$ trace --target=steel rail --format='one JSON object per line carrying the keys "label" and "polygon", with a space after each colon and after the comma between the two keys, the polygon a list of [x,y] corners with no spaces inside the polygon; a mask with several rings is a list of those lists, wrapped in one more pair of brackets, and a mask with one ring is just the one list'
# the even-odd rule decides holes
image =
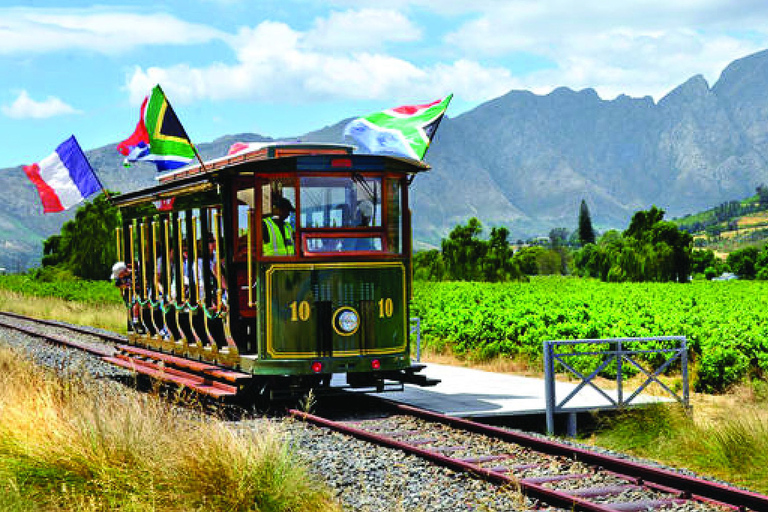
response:
{"label": "steel rail", "polygon": [[531,497],[539,499],[551,505],[581,512],[616,512],[615,508],[593,502],[531,482],[527,482],[480,466],[424,449],[393,439],[301,411],[291,409],[287,412],[293,417],[343,433],[360,439],[403,451],[455,470],[475,474],[486,480],[503,485],[511,485],[517,487]]}
{"label": "steel rail", "polygon": [[[115,348],[108,345],[103,345],[96,343],[80,342],[49,333],[42,333],[38,331],[14,324],[12,324],[0,319],[0,326],[19,331],[32,336],[44,339],[55,344],[82,350],[101,357],[112,357],[116,352]],[[0,312],[0,314],[14,318],[27,321],[34,322],[83,333],[111,341],[125,341],[125,338],[120,338],[93,332],[88,330],[59,324],[51,321],[37,319],[13,313],[4,312]]]}
{"label": "steel rail", "polygon": [[[125,343],[128,341],[127,337],[112,333],[106,332],[95,332],[89,329],[75,325],[64,324],[55,321],[31,317],[15,313],[4,311],[0,311],[0,315],[3,315],[21,320],[33,322],[73,331],[89,335],[108,340],[111,342],[120,343]],[[17,326],[13,326],[14,330]]]}
{"label": "steel rail", "polygon": [[471,421],[384,400],[396,411],[470,431],[528,447],[547,454],[564,456],[586,462],[623,475],[638,478],[644,481],[671,488],[690,498],[704,498],[743,509],[749,509],[757,511],[768,511],[768,496],[711,481],[693,477],[668,470],[649,466],[635,462],[606,455],[558,442]]}

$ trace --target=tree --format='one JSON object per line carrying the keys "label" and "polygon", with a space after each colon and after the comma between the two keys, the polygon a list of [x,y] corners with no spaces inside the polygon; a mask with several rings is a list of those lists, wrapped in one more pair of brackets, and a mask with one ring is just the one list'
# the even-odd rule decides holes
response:
{"label": "tree", "polygon": [[760,184],[756,189],[758,197],[759,203],[762,207],[768,205],[768,187],[764,184]]}
{"label": "tree", "polygon": [[756,265],[760,252],[758,248],[753,246],[750,246],[743,249],[737,250],[730,253],[727,258],[727,263],[732,271],[742,279],[755,279],[757,271]]}
{"label": "tree", "polygon": [[480,263],[487,251],[487,244],[478,238],[483,229],[479,219],[472,217],[466,226],[456,226],[449,235],[448,239],[443,239],[442,244],[443,261],[448,274],[452,279],[469,281],[479,279],[481,275],[480,268]]}
{"label": "tree", "polygon": [[578,222],[578,236],[581,247],[587,244],[594,243],[596,239],[589,211],[586,202],[582,199],[580,207]]}
{"label": "tree", "polygon": [[631,220],[629,227],[624,231],[623,236],[626,237],[631,237],[640,240],[646,239],[651,230],[656,223],[662,221],[665,213],[665,211],[654,206],[650,210],[644,211],[639,211],[634,214]]}
{"label": "tree", "polygon": [[445,274],[445,267],[442,255],[438,249],[434,249],[427,251],[421,251],[416,253],[413,258],[414,274],[414,279],[421,280],[442,281]]}
{"label": "tree", "polygon": [[491,282],[502,282],[512,279],[521,279],[522,273],[513,258],[513,251],[508,241],[509,230],[503,226],[499,228],[492,228],[485,257],[482,262],[482,273],[484,280]]}
{"label": "tree", "polygon": [[110,269],[116,258],[115,229],[120,225],[118,210],[108,202],[102,193],[91,202],[87,202],[78,208],[74,218],[63,225],[60,234],[51,236],[43,242],[44,254],[43,267],[56,267],[71,271],[75,276],[87,279],[108,279]]}

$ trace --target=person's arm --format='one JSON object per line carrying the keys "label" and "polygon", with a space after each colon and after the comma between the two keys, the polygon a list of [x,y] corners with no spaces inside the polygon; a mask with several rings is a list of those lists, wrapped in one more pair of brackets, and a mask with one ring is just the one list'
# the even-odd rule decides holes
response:
{"label": "person's arm", "polygon": [[262,243],[265,244],[270,243],[270,237],[269,230],[265,221],[262,220]]}

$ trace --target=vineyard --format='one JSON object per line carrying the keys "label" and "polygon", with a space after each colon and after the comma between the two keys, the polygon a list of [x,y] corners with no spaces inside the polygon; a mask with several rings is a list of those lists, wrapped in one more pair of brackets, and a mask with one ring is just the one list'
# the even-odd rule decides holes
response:
{"label": "vineyard", "polygon": [[[524,283],[416,282],[411,314],[422,318],[422,331],[426,343],[439,350],[448,348],[456,354],[483,359],[505,356],[540,363],[542,356],[542,341],[549,340],[665,336],[687,336],[694,388],[706,392],[720,392],[745,378],[763,378],[768,376],[768,281],[695,281],[688,284],[666,283],[605,283],[595,280],[564,277],[539,277]],[[0,276],[0,288],[29,295],[95,304],[121,304],[120,295],[111,283],[80,280],[72,281],[45,282],[25,276]],[[586,370],[597,363],[587,361]]]}
{"label": "vineyard", "polygon": [[665,283],[604,283],[594,280],[552,277],[535,279],[527,283],[419,282],[415,284],[412,315],[421,317],[426,343],[438,349],[449,348],[456,353],[485,359],[500,356],[518,357],[536,362],[542,359],[542,341],[551,340],[682,335],[687,337],[695,390],[718,393],[745,378],[760,378],[768,374],[768,283],[756,281],[711,282],[697,281],[687,284]]}

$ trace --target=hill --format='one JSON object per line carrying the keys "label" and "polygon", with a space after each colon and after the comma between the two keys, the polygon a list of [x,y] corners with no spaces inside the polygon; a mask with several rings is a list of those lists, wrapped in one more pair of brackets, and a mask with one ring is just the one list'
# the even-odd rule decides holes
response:
{"label": "hill", "polygon": [[[700,76],[693,77],[659,100],[622,96],[606,101],[589,88],[580,92],[561,87],[544,96],[525,91],[512,91],[463,114],[443,121],[426,159],[434,169],[414,181],[412,191],[416,247],[435,245],[456,225],[475,215],[487,226],[508,226],[513,239],[545,234],[555,227],[575,228],[581,199],[585,199],[597,230],[626,227],[633,212],[656,205],[666,210],[669,217],[678,216],[752,194],[757,186],[768,181],[768,65],[768,50],[732,62],[712,87]],[[13,267],[33,263],[39,256],[39,240],[57,231],[69,214],[41,216],[38,199],[20,168],[0,170],[0,243],[5,249],[0,255],[0,266]],[[137,165],[126,171],[112,145],[87,152],[104,182],[111,189],[125,192],[152,182],[155,173],[151,167]],[[199,147],[205,158],[223,155],[231,142],[238,140],[270,140],[257,134],[228,135]],[[345,120],[296,138],[309,141],[340,142]]]}
{"label": "hill", "polygon": [[690,233],[694,236],[695,247],[713,250],[722,257],[733,251],[752,245],[759,246],[764,245],[768,239],[768,189],[762,186],[758,188],[759,194],[741,200],[727,201],[707,210],[678,218],[672,219],[680,228]]}

